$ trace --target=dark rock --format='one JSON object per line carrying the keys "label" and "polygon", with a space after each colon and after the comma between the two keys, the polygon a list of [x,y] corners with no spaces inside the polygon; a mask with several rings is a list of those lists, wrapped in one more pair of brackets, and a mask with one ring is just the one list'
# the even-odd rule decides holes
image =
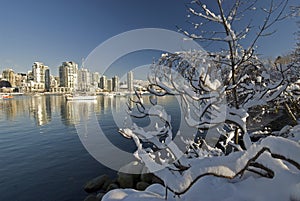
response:
{"label": "dark rock", "polygon": [[139,181],[136,185],[136,190],[141,190],[142,191],[146,189],[150,184],[142,181],[140,183]]}
{"label": "dark rock", "polygon": [[134,161],[120,168],[118,175],[117,181],[119,184],[121,188],[134,188],[136,183],[140,181],[140,174],[141,174],[144,167],[145,166],[137,161]]}
{"label": "dark rock", "polygon": [[116,182],[116,180],[112,180],[110,179],[106,181],[103,185],[101,189],[104,191],[106,191],[106,189],[107,189],[110,184],[111,186],[111,184]]}
{"label": "dark rock", "polygon": [[164,185],[163,179],[162,181],[159,177],[158,177],[154,175],[153,175],[151,184],[152,183],[153,184],[157,183],[158,184]]}
{"label": "dark rock", "polygon": [[130,174],[127,174],[119,172],[118,174],[118,178],[117,180],[120,185],[121,188],[133,188],[134,186],[134,176]]}
{"label": "dark rock", "polygon": [[105,183],[109,181],[110,179],[108,175],[104,175],[97,177],[87,182],[84,187],[84,190],[89,193],[95,192],[101,189]]}
{"label": "dark rock", "polygon": [[141,173],[140,177],[140,181],[146,182],[147,183],[151,183],[152,181],[153,174],[149,172],[148,168],[146,167],[144,167]]}
{"label": "dark rock", "polygon": [[111,190],[119,188],[119,187],[116,183],[112,183],[107,187],[106,192],[107,192]]}
{"label": "dark rock", "polygon": [[101,201],[103,197],[105,194],[106,193],[98,193],[97,195],[97,199],[100,201]]}
{"label": "dark rock", "polygon": [[141,174],[140,178],[142,182],[151,183],[152,183],[152,180],[154,175],[151,173],[144,173],[146,174]]}
{"label": "dark rock", "polygon": [[132,174],[131,175],[133,178],[134,185],[135,184],[140,181],[140,174]]}
{"label": "dark rock", "polygon": [[88,195],[85,199],[84,201],[99,201],[99,199],[94,195]]}

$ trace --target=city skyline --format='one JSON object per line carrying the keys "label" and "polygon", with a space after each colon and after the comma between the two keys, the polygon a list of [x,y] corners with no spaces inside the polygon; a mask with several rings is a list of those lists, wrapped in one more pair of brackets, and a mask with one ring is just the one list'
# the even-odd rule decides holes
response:
{"label": "city skyline", "polygon": [[[0,9],[0,25],[3,32],[0,41],[1,46],[6,48],[0,48],[0,69],[12,68],[19,72],[23,72],[30,67],[33,61],[41,61],[54,70],[52,74],[56,74],[57,69],[55,67],[60,65],[64,61],[74,61],[78,63],[100,44],[106,40],[118,34],[134,29],[154,27],[177,31],[177,26],[193,31],[190,24],[186,22],[188,13],[186,6],[189,1],[181,1],[175,2],[171,0],[161,1],[155,0],[150,3],[146,3],[135,0],[129,0],[125,2],[100,1],[93,0],[85,1],[76,0],[71,2],[65,0],[43,1],[31,0],[26,2],[14,0],[3,2]],[[297,30],[296,19],[289,19],[285,21],[275,24],[274,29],[278,32],[271,36],[261,39],[258,44],[258,52],[267,57],[271,56],[275,57],[292,51],[296,42],[296,37],[294,34]],[[147,58],[134,57],[131,59],[140,60],[139,65],[148,64],[152,59],[152,54]],[[120,68],[124,68],[128,69],[132,66],[129,60],[125,58],[125,62],[116,65],[116,69]],[[297,0],[291,0],[288,6],[298,5]],[[208,7],[214,8],[214,3],[207,1]],[[257,18],[262,16],[253,16],[253,21]],[[93,66],[90,68],[100,68],[100,66]],[[263,2],[259,2],[263,6]]]}
{"label": "city skyline", "polygon": [[93,72],[86,68],[79,68],[77,63],[70,61],[64,61],[58,68],[59,73],[55,76],[50,73],[50,68],[42,62],[34,62],[31,69],[25,73],[15,72],[14,69],[4,69],[0,75],[0,81],[8,82],[11,87],[0,88],[0,92],[13,93],[11,92],[26,93],[35,93],[37,92],[42,93],[44,92],[59,93],[89,92],[108,92],[133,91],[135,87],[140,89],[146,87],[146,81],[140,80],[134,80],[133,72],[131,71],[127,72],[127,80],[122,80],[116,75],[109,78],[105,75],[98,72]]}

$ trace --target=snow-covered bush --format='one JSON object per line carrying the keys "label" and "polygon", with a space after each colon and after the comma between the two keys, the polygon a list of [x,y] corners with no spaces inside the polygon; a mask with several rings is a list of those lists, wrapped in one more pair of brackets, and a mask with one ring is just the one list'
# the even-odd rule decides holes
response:
{"label": "snow-covered bush", "polygon": [[[164,187],[156,185],[151,187],[144,192],[138,192],[131,190],[116,190],[106,195],[103,200],[161,200],[165,199],[176,200],[176,195],[184,200],[196,200],[203,195],[203,200],[258,200],[291,200],[300,198],[293,188],[298,188],[300,181],[300,147],[298,139],[298,127],[289,128],[271,136],[262,135],[253,143],[248,132],[247,123],[253,116],[248,117],[251,110],[263,109],[270,104],[274,104],[288,94],[287,88],[291,82],[291,73],[295,69],[293,65],[285,65],[277,64],[266,66],[255,54],[255,44],[258,39],[263,36],[270,26],[280,20],[287,5],[285,0],[276,5],[272,1],[269,8],[263,10],[266,15],[260,27],[254,31],[258,32],[246,49],[241,46],[241,41],[250,33],[252,26],[248,23],[244,29],[238,31],[233,28],[234,23],[244,12],[255,8],[251,1],[244,2],[235,0],[229,12],[224,12],[222,4],[225,1],[217,0],[217,11],[211,11],[200,1],[196,0],[191,3],[200,7],[200,12],[190,6],[189,11],[192,15],[202,19],[201,23],[194,24],[196,29],[208,23],[215,23],[224,29],[213,33],[206,32],[209,36],[190,34],[186,30],[181,30],[184,34],[193,39],[225,43],[228,48],[219,52],[189,51],[163,54],[157,63],[153,64],[149,77],[149,85],[148,89],[154,96],[143,96],[137,92],[135,97],[130,100],[132,104],[128,104],[129,114],[134,118],[151,118],[152,124],[146,128],[140,127],[136,123],[119,131],[125,137],[133,139],[137,147],[135,157],[145,164],[149,170],[164,181]],[[186,124],[191,130],[179,130],[178,133],[173,133],[171,118],[164,108],[159,103],[157,97],[171,95],[177,98]],[[282,189],[275,193],[267,193],[273,188],[277,188],[283,184],[290,189],[286,190]],[[144,98],[149,98],[150,104],[145,104]],[[214,187],[206,187],[207,183]],[[206,195],[207,190],[212,195]]]}

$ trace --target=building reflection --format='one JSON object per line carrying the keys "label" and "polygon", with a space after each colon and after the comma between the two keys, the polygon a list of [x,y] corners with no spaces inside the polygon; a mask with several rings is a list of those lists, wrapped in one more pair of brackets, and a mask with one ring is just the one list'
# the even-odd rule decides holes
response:
{"label": "building reflection", "polygon": [[79,123],[81,121],[88,120],[91,115],[97,111],[99,107],[97,103],[97,101],[93,101],[79,102],[81,101],[75,102],[68,102],[66,101],[62,110],[61,111],[62,120],[64,124],[69,125],[75,125]]}
{"label": "building reflection", "polygon": [[[98,101],[99,103],[99,112],[103,112],[101,113],[106,114],[110,112],[112,111],[110,110],[115,110],[113,111],[117,112],[121,110],[125,110],[126,108],[127,107],[126,104],[128,100],[128,97],[116,96],[117,97],[107,96],[100,96]],[[124,107],[125,105],[126,107]]]}
{"label": "building reflection", "polygon": [[49,101],[50,99],[50,107],[53,114],[60,114],[61,112],[61,107],[64,102],[64,98],[61,96],[50,96]]}
{"label": "building reflection", "polygon": [[[88,120],[91,116],[96,114],[101,121],[102,116],[107,115],[115,119],[114,120],[120,127],[127,114],[126,112],[128,105],[133,108],[134,104],[127,100],[131,97],[113,96],[115,97],[107,96],[98,96],[97,101],[93,102],[68,102],[61,96],[42,95],[40,96],[17,96],[13,99],[7,100],[0,100],[0,120],[4,120],[15,121],[19,118],[29,118],[33,119],[37,126],[41,126],[46,125],[50,123],[52,119],[60,119],[66,125],[74,125],[78,124],[81,120]],[[160,102],[168,106],[169,98],[162,98]],[[110,116],[111,113],[114,116]]]}
{"label": "building reflection", "polygon": [[17,116],[17,114],[22,113],[24,112],[20,111],[22,110],[18,111],[20,108],[17,107],[18,103],[17,105],[16,101],[1,101],[0,104],[1,115],[1,119],[4,118],[6,120],[15,120]]}
{"label": "building reflection", "polygon": [[37,126],[42,126],[48,124],[51,120],[51,112],[50,101],[50,97],[48,96],[33,96],[31,97],[30,98],[29,106],[30,110],[30,114],[34,119],[36,123]]}
{"label": "building reflection", "polygon": [[13,121],[17,119],[19,117],[26,117],[33,118],[35,121],[37,126],[40,126],[45,125],[51,121],[51,108],[50,106],[51,102],[50,97],[44,96],[34,97],[33,95],[32,97],[28,96],[23,96],[25,97],[15,97],[14,99],[8,100],[1,100],[0,103],[1,117],[7,120]]}

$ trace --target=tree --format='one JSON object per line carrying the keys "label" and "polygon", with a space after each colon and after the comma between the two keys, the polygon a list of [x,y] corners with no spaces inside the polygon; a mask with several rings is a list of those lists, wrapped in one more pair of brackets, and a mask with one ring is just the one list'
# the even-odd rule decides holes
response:
{"label": "tree", "polygon": [[[246,12],[257,12],[255,6],[256,1],[252,2],[236,0],[229,11],[225,11],[221,0],[216,1],[217,10],[211,11],[202,1],[196,0],[191,4],[199,7],[200,11],[196,11],[194,7],[188,7],[190,14],[200,18],[200,23],[190,22],[198,28],[214,22],[219,27],[214,30],[203,31],[201,35],[191,34],[187,31],[180,29],[185,35],[193,39],[208,42],[216,42],[225,44],[224,49],[216,52],[192,51],[163,54],[157,63],[153,64],[149,78],[150,83],[148,90],[155,95],[150,97],[151,106],[147,106],[141,94],[137,93],[135,99],[130,100],[135,104],[135,108],[129,106],[129,112],[132,117],[140,118],[149,117],[154,118],[157,123],[149,131],[134,124],[131,128],[120,129],[123,136],[131,138],[135,141],[137,148],[135,156],[142,161],[145,165],[165,182],[165,186],[176,195],[184,194],[199,179],[205,176],[210,175],[232,179],[243,175],[247,170],[267,178],[272,178],[279,167],[273,166],[274,170],[265,162],[261,160],[261,156],[268,155],[267,160],[272,161],[279,159],[293,165],[300,171],[299,161],[297,157],[286,152],[278,152],[286,146],[290,146],[297,151],[299,144],[271,136],[253,145],[247,129],[247,117],[252,109],[261,108],[271,102],[273,103],[284,93],[290,82],[290,75],[293,65],[280,65],[276,64],[268,66],[255,55],[255,46],[259,38],[271,34],[267,32],[273,24],[285,18],[284,14],[288,1],[284,0],[276,4],[273,0],[267,9],[262,8],[262,12],[266,14],[260,26],[251,25],[251,19],[242,30],[235,30],[234,26]],[[189,126],[195,128],[196,133],[187,133],[181,134],[179,140],[174,143],[173,138],[171,119],[163,108],[157,104],[157,97],[165,95],[174,95],[178,97],[186,121]],[[247,48],[243,48],[242,39],[252,36]],[[203,139],[199,138],[199,134],[205,134],[210,137]],[[213,141],[209,133],[217,137],[218,141]],[[222,159],[213,156],[223,156]],[[255,29],[255,33],[250,32]],[[234,151],[238,153],[230,154]]]}
{"label": "tree", "polygon": [[[222,28],[213,27],[213,30],[206,31],[202,31],[201,35],[191,34],[182,30],[185,35],[194,39],[200,40],[205,42],[209,41],[221,43],[225,45],[223,51],[216,53],[217,57],[214,61],[221,65],[221,69],[226,72],[225,83],[228,87],[228,93],[232,96],[227,100],[237,109],[242,108],[247,109],[252,108],[258,105],[263,105],[279,96],[283,90],[287,87],[287,83],[284,78],[284,74],[287,69],[277,69],[277,75],[275,79],[271,80],[270,71],[264,67],[255,54],[255,47],[258,40],[262,37],[272,34],[272,32],[268,32],[274,23],[282,20],[287,16],[283,14],[288,2],[287,0],[276,2],[271,0],[268,8],[261,8],[261,12],[265,13],[261,25],[255,26],[250,17],[248,21],[243,20],[243,15],[254,13],[259,14],[258,8],[256,8],[257,1],[242,1],[238,0],[233,3],[231,9],[225,15],[221,0],[217,1],[218,14],[215,13],[208,9],[204,3],[196,0],[192,2],[199,7],[201,11],[197,11],[189,6],[189,10],[192,15],[205,20],[200,23],[190,23],[197,24],[197,29],[201,28],[205,30],[203,26],[213,23]],[[239,137],[239,130],[235,128],[235,144],[241,144]],[[249,42],[246,49],[243,47],[242,42],[247,36]],[[234,27],[239,21],[246,26],[240,26],[239,30],[235,30]],[[262,82],[258,85],[254,83],[258,81]],[[256,80],[256,78],[263,78],[263,80]],[[256,34],[250,33],[255,30]],[[276,78],[281,81],[276,82]]]}

